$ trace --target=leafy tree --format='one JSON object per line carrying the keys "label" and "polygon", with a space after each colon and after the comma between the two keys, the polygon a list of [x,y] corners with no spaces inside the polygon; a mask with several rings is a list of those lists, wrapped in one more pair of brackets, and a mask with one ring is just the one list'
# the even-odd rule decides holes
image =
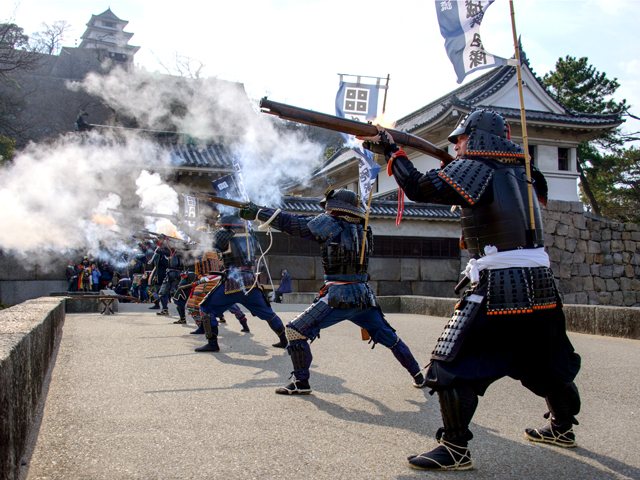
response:
{"label": "leafy tree", "polygon": [[0,166],[3,166],[13,158],[15,151],[15,140],[7,136],[0,134]]}
{"label": "leafy tree", "polygon": [[589,163],[599,166],[597,168],[587,167],[584,172],[596,201],[602,213],[608,217],[625,222],[640,223],[640,149],[633,147],[614,154],[603,154],[591,146],[588,153]]}
{"label": "leafy tree", "polygon": [[70,28],[70,24],[65,21],[62,20],[56,21],[51,25],[44,23],[42,25],[42,30],[32,34],[30,42],[29,42],[33,50],[40,53],[51,55],[59,53],[61,47],[61,43],[64,39],[65,32]]}
{"label": "leafy tree", "polygon": [[[638,132],[623,133],[619,127],[599,136],[591,142],[582,142],[578,147],[578,171],[580,175],[580,186],[583,198],[595,213],[626,221],[635,216],[636,220],[640,217],[640,200],[637,196],[638,181],[640,180],[640,159],[636,149],[625,150],[624,146],[627,142],[639,140]],[[578,58],[568,56],[558,59],[554,70],[544,75],[543,82],[554,96],[564,105],[575,112],[591,114],[618,114],[622,117],[638,118],[630,113],[630,107],[625,100],[617,101],[612,98],[620,85],[616,79],[608,79],[605,73],[597,71],[588,61],[586,57]],[[624,208],[634,206],[634,184],[636,189],[634,211],[624,212]]]}
{"label": "leafy tree", "polygon": [[25,34],[23,29],[12,23],[0,23],[0,81],[7,81],[11,72],[31,69],[35,67],[37,63],[37,57],[32,54],[29,44],[29,37]]}

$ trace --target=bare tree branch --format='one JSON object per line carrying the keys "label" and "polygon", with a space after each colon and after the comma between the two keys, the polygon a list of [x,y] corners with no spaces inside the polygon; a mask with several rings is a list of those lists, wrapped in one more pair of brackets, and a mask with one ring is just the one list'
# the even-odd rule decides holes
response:
{"label": "bare tree branch", "polygon": [[50,25],[46,23],[42,23],[42,30],[32,34],[30,43],[34,51],[50,55],[59,53],[64,36],[64,33],[70,28],[70,24],[63,20],[59,20]]}

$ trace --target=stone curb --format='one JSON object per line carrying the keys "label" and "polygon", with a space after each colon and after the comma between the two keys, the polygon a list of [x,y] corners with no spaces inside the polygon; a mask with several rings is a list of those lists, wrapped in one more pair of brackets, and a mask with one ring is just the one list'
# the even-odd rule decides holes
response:
{"label": "stone curb", "polygon": [[14,480],[19,478],[20,464],[25,453],[32,427],[37,415],[45,381],[55,349],[60,338],[65,314],[63,300],[59,298],[40,297],[0,311],[0,478]]}

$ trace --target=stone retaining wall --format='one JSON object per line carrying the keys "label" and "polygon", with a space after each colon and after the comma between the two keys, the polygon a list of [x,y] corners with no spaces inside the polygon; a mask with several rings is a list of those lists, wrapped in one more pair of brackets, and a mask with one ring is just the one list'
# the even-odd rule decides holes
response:
{"label": "stone retaining wall", "polygon": [[551,261],[551,266],[559,283],[559,289],[563,294],[565,303],[578,304],[627,306],[640,306],[640,224],[619,223],[595,217],[584,212],[583,205],[579,202],[549,201],[544,213],[545,244]]}
{"label": "stone retaining wall", "polygon": [[64,299],[52,297],[40,297],[0,311],[0,478],[13,480],[18,478],[20,465],[26,450],[30,432],[37,415],[45,378],[60,337],[65,314]]}

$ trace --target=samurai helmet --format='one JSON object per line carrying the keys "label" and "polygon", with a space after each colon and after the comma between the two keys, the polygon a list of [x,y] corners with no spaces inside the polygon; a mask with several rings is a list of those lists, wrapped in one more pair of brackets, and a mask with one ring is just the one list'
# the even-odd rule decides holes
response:
{"label": "samurai helmet", "polygon": [[340,214],[343,213],[360,218],[365,218],[365,214],[364,210],[360,205],[359,196],[354,192],[343,188],[335,190],[331,189],[326,191],[325,196],[320,202],[320,204],[327,212]]}
{"label": "samurai helmet", "polygon": [[521,147],[517,144],[511,141],[510,129],[503,116],[494,111],[486,109],[480,109],[472,112],[461,120],[457,127],[452,131],[448,138],[451,143],[457,143],[459,136],[464,134],[470,136],[467,144],[467,149],[466,156],[511,157],[524,158],[524,153]]}

